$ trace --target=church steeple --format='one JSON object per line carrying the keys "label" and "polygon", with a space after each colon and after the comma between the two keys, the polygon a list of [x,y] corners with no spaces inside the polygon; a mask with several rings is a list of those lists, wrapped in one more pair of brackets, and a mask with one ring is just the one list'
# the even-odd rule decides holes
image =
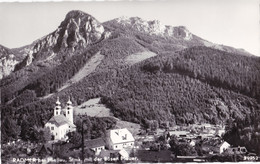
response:
{"label": "church steeple", "polygon": [[67,104],[68,105],[72,105],[72,103],[70,99],[70,96],[68,101]]}
{"label": "church steeple", "polygon": [[66,115],[65,115],[68,120],[72,123],[73,123],[73,108],[72,103],[69,96],[69,99],[66,105]]}
{"label": "church steeple", "polygon": [[54,111],[54,116],[59,115],[60,115],[61,111],[61,105],[60,107],[61,104],[59,100],[59,97],[57,97],[56,105]]}

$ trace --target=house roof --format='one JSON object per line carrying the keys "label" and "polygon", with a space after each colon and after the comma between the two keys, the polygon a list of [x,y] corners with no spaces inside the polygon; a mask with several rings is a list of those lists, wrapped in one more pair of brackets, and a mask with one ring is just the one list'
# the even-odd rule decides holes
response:
{"label": "house roof", "polygon": [[129,157],[129,155],[130,153],[124,149],[121,149],[119,152],[119,154],[123,157]]}
{"label": "house roof", "polygon": [[89,140],[84,142],[84,145],[88,148],[94,148],[98,147],[105,146],[105,140],[103,138],[99,138],[97,139]]}
{"label": "house roof", "polygon": [[129,155],[129,154],[125,149],[119,150],[107,150],[103,149],[103,151],[102,149],[98,157],[104,158],[107,157],[113,157],[111,158],[116,157],[120,155],[124,157],[128,157]]}
{"label": "house roof", "polygon": [[99,153],[99,157],[103,158],[108,157],[112,156],[110,155],[112,154],[117,155],[119,152],[119,150],[103,150],[105,149],[101,150],[100,155]]}
{"label": "house roof", "polygon": [[225,144],[229,146],[231,145],[227,142],[225,141],[222,142],[222,143],[217,146],[220,147]]}
{"label": "house roof", "polygon": [[207,150],[207,149],[212,151],[215,152],[219,152],[221,147],[221,146],[225,144],[226,145],[230,145],[225,141],[216,140],[214,141],[214,140],[203,144],[203,149],[206,150]]}
{"label": "house roof", "polygon": [[75,125],[68,120],[64,115],[55,115],[57,116],[53,116],[47,123],[49,123],[54,124],[58,127],[65,124],[69,124],[71,127],[75,127]]}
{"label": "house roof", "polygon": [[169,131],[169,134],[172,135],[176,135],[177,137],[181,135],[187,135],[190,133],[188,131],[180,130],[178,131]]}
{"label": "house roof", "polygon": [[45,154],[43,153],[49,154],[53,153],[51,152],[52,146],[50,143],[46,143],[42,145],[38,145],[36,149],[36,153],[37,152],[41,154]]}
{"label": "house roof", "polygon": [[123,143],[128,142],[134,142],[135,140],[133,136],[129,131],[128,129],[124,128],[122,129],[118,129],[110,130],[109,133],[110,138],[113,144]]}

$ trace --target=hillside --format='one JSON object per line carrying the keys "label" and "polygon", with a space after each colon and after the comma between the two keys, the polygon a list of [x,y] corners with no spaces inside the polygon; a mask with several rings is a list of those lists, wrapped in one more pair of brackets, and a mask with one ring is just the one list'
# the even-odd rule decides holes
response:
{"label": "hillside", "polygon": [[[195,47],[183,51],[178,54],[169,54],[166,56],[152,58],[147,60],[135,67],[130,68],[124,72],[116,83],[118,85],[114,94],[102,100],[111,108],[114,115],[127,120],[136,121],[144,118],[148,119],[171,120],[177,123],[187,123],[204,122],[219,123],[231,118],[238,118],[242,119],[246,113],[250,113],[259,112],[259,96],[259,83],[260,79],[259,74],[259,58],[250,58],[242,56],[236,57],[236,55],[227,53],[209,48],[201,47]],[[219,66],[218,60],[224,65]],[[243,68],[247,65],[247,69]],[[233,65],[231,69],[230,65]]]}
{"label": "hillside", "polygon": [[[34,128],[43,126],[53,114],[53,105],[58,95],[63,102],[70,96],[74,105],[80,105],[90,99],[101,97],[101,101],[109,108],[115,117],[136,123],[142,123],[148,120],[169,121],[173,124],[188,124],[202,122],[207,122],[215,124],[224,123],[228,120],[238,119],[244,120],[246,115],[259,113],[260,107],[260,58],[249,54],[244,51],[227,46],[217,45],[203,39],[191,33],[184,26],[174,27],[161,25],[158,21],[145,21],[139,18],[115,19],[101,24],[93,17],[81,11],[70,11],[56,30],[26,47],[30,53],[15,65],[16,69],[0,81],[2,103],[1,110],[6,119],[2,119],[2,139],[6,141],[12,138],[17,138],[19,132],[13,131],[10,127],[20,128],[26,121],[28,126]],[[24,52],[23,48],[15,50]],[[21,128],[21,133],[26,129]]]}

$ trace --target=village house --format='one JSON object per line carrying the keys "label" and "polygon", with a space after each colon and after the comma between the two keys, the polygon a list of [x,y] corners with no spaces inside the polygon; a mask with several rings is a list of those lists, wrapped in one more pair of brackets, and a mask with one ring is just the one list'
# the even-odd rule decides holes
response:
{"label": "village house", "polygon": [[187,136],[189,133],[189,131],[181,130],[177,130],[173,131],[169,131],[169,135],[171,136],[174,135],[178,138],[183,138],[187,137]]}
{"label": "village house", "polygon": [[107,150],[103,149],[103,151],[102,149],[98,157],[98,158],[102,159],[104,161],[110,161],[115,163],[116,162],[124,160],[128,160],[129,158],[129,154],[125,149],[117,150]]}
{"label": "village house", "polygon": [[230,147],[230,144],[227,142],[225,141],[223,142],[219,145],[216,147],[219,148],[219,154],[221,154]]}
{"label": "village house", "polygon": [[210,152],[209,150],[209,154],[221,154],[225,152],[226,150],[230,148],[230,144],[225,141],[221,141],[223,142],[215,142],[215,144],[210,145],[209,148]]}
{"label": "village house", "polygon": [[188,140],[189,145],[193,147],[196,145],[196,141],[194,140]]}
{"label": "village house", "polygon": [[214,139],[204,139],[202,146],[203,151],[208,152],[210,154],[221,154],[225,152],[229,147],[230,149],[230,145],[229,143],[218,138]]}
{"label": "village house", "polygon": [[133,148],[135,140],[133,136],[129,131],[128,129],[124,128],[122,129],[116,129],[108,131],[107,138],[107,147],[112,150],[120,150],[126,148]]}
{"label": "village house", "polygon": [[94,151],[95,153],[95,155],[99,155],[101,151],[105,149],[105,144],[106,146],[105,140],[103,138],[100,138],[96,139],[85,141],[84,145],[85,147],[90,149]]}
{"label": "village house", "polygon": [[52,139],[55,140],[66,140],[67,136],[66,136],[68,132],[74,131],[76,130],[76,126],[73,123],[73,110],[72,103],[69,99],[64,110],[61,109],[61,104],[59,100],[59,98],[57,98],[56,105],[54,109],[54,114],[53,116],[45,125],[46,128],[49,128],[52,135]]}
{"label": "village house", "polygon": [[246,154],[247,153],[247,149],[245,147],[241,147],[240,146],[236,147],[228,148],[226,152],[228,154]]}
{"label": "village house", "polygon": [[41,157],[46,157],[51,156],[53,152],[52,151],[52,146],[50,144],[46,143],[47,144],[39,145],[38,145],[35,151],[36,154]]}
{"label": "village house", "polygon": [[221,136],[225,134],[225,129],[219,129],[216,134],[217,135],[221,137]]}

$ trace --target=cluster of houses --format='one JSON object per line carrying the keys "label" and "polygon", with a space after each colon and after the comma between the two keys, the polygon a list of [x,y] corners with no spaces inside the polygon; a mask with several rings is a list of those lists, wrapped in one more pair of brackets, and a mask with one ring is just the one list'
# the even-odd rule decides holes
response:
{"label": "cluster of houses", "polygon": [[[87,157],[87,152],[85,159],[93,161],[117,162],[121,160],[145,162],[173,162],[171,161],[187,162],[206,161],[211,155],[244,155],[248,153],[245,147],[233,147],[227,142],[223,140],[221,136],[225,131],[223,126],[212,125],[208,124],[195,124],[188,126],[177,126],[169,128],[165,131],[161,130],[158,135],[157,132],[141,134],[141,133],[135,136],[126,128],[107,130],[105,137],[84,141],[84,150],[89,149],[93,155],[91,158]],[[25,143],[21,141],[14,141],[7,144],[7,146],[15,146],[19,148],[20,152],[24,152],[23,155],[17,153],[17,156],[25,159],[33,155],[40,156],[46,156],[53,159],[54,150],[53,145],[59,141],[67,141],[67,133],[77,130],[74,124],[73,115],[73,107],[70,98],[67,102],[64,109],[62,109],[61,104],[58,97],[54,110],[54,114],[44,126],[50,130],[52,137],[52,141],[43,145],[39,145],[32,143]],[[205,156],[177,156],[169,149],[171,148],[169,142],[172,135],[176,136],[179,143],[187,143],[194,148],[199,142]],[[162,145],[161,143],[156,141],[160,136],[164,136],[165,140]],[[81,151],[81,146],[72,150],[79,154]],[[77,159],[73,158],[74,161],[80,161],[79,156]],[[72,144],[71,142],[66,144]]]}
{"label": "cluster of houses", "polygon": [[225,132],[225,126],[206,124],[193,124],[185,127],[181,126],[177,126],[171,130],[167,131],[169,136],[175,135],[177,138],[179,142],[184,142],[189,143],[189,145],[194,147],[198,141],[203,141],[203,143],[201,146],[203,151],[206,152],[211,155],[218,154],[246,154],[248,150],[244,147],[231,147],[231,145],[227,142],[223,140],[222,141],[222,136]]}
{"label": "cluster of houses", "polygon": [[[125,128],[108,130],[104,138],[100,138],[89,140],[84,140],[84,148],[92,151],[95,157],[93,161],[109,161],[128,160],[132,161],[134,160],[156,162],[165,160],[165,162],[169,162],[176,158],[169,149],[170,148],[169,141],[169,136],[175,135],[179,142],[185,142],[190,144],[193,148],[199,141],[203,140],[204,145],[203,145],[202,149],[210,155],[227,153],[230,154],[245,154],[247,151],[245,147],[238,147],[232,148],[230,144],[225,141],[221,140],[221,136],[224,132],[224,127],[213,126],[209,124],[204,124],[202,125],[192,125],[192,127],[179,127],[177,126],[173,129],[169,129],[163,133],[168,141],[165,146],[167,148],[157,151],[151,151],[150,147],[148,143],[155,142],[155,138],[159,136],[156,134],[137,136],[134,137],[130,131]],[[71,132],[76,130],[73,120],[73,108],[72,103],[69,99],[65,106],[65,109],[62,109],[58,98],[54,109],[54,114],[51,118],[44,126],[49,129],[52,135],[52,143],[59,141],[67,141],[67,133]],[[37,148],[37,152],[42,153],[43,152],[51,151],[50,145],[46,144]],[[161,145],[157,143],[160,148]],[[30,153],[29,149],[27,153]]]}
{"label": "cluster of houses", "polygon": [[175,135],[178,137],[194,138],[198,137],[203,138],[208,138],[221,137],[225,132],[225,128],[224,126],[207,124],[206,123],[204,124],[192,124],[188,126],[176,126],[170,129],[169,131],[171,135]]}

